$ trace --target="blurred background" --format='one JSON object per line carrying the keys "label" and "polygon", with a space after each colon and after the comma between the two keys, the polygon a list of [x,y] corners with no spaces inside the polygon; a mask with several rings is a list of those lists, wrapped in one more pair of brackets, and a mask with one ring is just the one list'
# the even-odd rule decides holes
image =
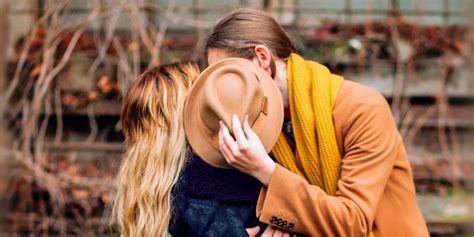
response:
{"label": "blurred background", "polygon": [[199,46],[209,29],[230,10],[244,5],[269,11],[286,29],[304,57],[323,63],[346,78],[372,87],[384,95],[390,104],[406,146],[413,169],[419,203],[433,236],[474,236],[474,59],[473,1],[465,0],[177,0],[0,0],[0,175],[0,194],[1,198],[0,235],[45,235],[99,236],[116,233],[109,225],[110,206],[114,187],[113,179],[124,150],[119,118],[121,99],[130,82],[148,67],[184,59],[196,59],[205,68]]}

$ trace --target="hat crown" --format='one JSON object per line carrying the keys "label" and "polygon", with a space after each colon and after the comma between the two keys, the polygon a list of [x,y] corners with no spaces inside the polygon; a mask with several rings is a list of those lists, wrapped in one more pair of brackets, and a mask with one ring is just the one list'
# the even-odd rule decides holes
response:
{"label": "hat crown", "polygon": [[231,124],[232,115],[236,114],[241,119],[248,114],[251,127],[260,113],[264,102],[264,92],[256,74],[252,71],[247,69],[240,65],[230,65],[224,66],[216,70],[213,74],[208,77],[206,82],[202,91],[202,98],[199,113],[202,122],[208,129],[214,133],[218,133],[219,127],[219,121],[223,121],[230,128]]}

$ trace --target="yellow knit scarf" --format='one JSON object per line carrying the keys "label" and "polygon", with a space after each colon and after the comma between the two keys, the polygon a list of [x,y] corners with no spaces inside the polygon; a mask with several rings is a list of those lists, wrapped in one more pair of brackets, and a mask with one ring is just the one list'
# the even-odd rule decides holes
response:
{"label": "yellow knit scarf", "polygon": [[276,159],[278,163],[293,172],[307,179],[311,184],[319,186],[330,195],[335,195],[337,188],[337,182],[340,176],[341,160],[337,144],[332,116],[332,112],[336,97],[343,82],[343,78],[333,74],[324,66],[315,62],[305,60],[297,54],[292,54],[289,59],[287,69],[288,81],[289,103],[294,136],[296,143],[296,158],[283,132],[279,137],[276,145],[273,149],[272,154]]}

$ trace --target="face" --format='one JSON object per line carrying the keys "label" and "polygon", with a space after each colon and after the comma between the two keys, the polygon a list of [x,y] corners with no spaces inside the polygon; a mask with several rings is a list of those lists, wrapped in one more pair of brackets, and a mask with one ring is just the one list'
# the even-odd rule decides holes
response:
{"label": "face", "polygon": [[207,61],[208,59],[208,64],[211,65],[220,60],[231,57],[228,53],[223,50],[219,49],[210,49],[208,50],[208,54]]}
{"label": "face", "polygon": [[[207,61],[208,59],[208,64],[211,65],[220,60],[231,57],[233,56],[229,54],[224,50],[220,49],[210,49],[208,50],[208,54]],[[250,60],[257,66],[261,67],[261,65],[256,57]],[[262,68],[266,71],[270,74],[271,74],[270,68],[267,66],[266,68]],[[269,52],[266,53],[269,54]]]}

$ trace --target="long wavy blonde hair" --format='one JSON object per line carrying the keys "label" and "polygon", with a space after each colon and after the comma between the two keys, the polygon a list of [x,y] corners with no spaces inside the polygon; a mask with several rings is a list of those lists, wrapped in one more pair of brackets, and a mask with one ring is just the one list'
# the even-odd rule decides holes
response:
{"label": "long wavy blonde hair", "polygon": [[184,62],[165,65],[147,71],[131,84],[124,99],[121,116],[123,130],[127,145],[127,151],[118,174],[118,188],[113,210],[114,221],[118,224],[122,236],[168,236],[172,210],[171,199],[171,193],[186,162],[189,148],[186,141],[183,123],[183,111],[186,95],[192,83],[199,73],[197,65],[191,62]]}

